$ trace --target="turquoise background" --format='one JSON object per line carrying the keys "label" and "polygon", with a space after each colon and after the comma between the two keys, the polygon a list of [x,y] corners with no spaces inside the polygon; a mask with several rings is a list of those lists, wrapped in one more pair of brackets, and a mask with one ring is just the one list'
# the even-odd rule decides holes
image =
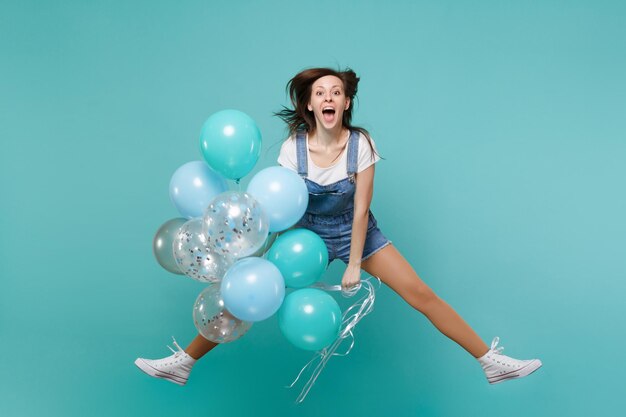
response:
{"label": "turquoise background", "polygon": [[[0,415],[5,416],[154,416],[177,415],[246,416],[481,416],[494,413],[510,416],[618,415],[625,406],[624,383],[626,233],[624,181],[626,177],[626,5],[617,1],[327,1],[22,1],[0,2],[0,277]],[[216,350],[198,363],[186,388],[146,377],[132,365],[136,356],[163,357],[172,334],[185,346],[195,333],[190,310],[203,285],[160,269],[151,252],[151,238],[162,223],[177,215],[168,197],[168,182],[176,167],[201,157],[198,137],[205,118],[218,110],[235,107],[255,118],[264,136],[262,156],[255,171],[274,164],[285,127],[271,113],[287,103],[284,88],[290,77],[307,66],[352,66],[362,78],[355,122],[370,130],[385,160],[378,163],[373,209],[382,228],[425,280],[471,324],[488,343],[497,335],[509,355],[542,358],[545,367],[529,378],[489,387],[475,361],[387,288],[379,290],[375,311],[356,328],[356,347],[348,357],[332,359],[303,405],[293,404],[297,391],[284,389],[312,354],[292,347],[279,333],[276,317],[255,325],[245,338]],[[338,282],[343,265],[333,263],[325,280]]]}

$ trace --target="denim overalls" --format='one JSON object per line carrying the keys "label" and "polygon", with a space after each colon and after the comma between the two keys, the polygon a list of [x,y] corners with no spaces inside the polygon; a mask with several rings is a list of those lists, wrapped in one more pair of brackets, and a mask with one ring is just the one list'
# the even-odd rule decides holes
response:
{"label": "denim overalls", "polygon": [[[307,210],[296,226],[306,228],[315,232],[323,239],[328,249],[329,263],[336,258],[340,259],[345,263],[349,263],[352,225],[354,212],[355,176],[357,170],[359,135],[359,131],[351,131],[348,143],[347,154],[347,178],[328,185],[320,185],[308,179],[306,132],[298,132],[296,136],[296,142],[298,174],[304,178],[309,194],[309,200]],[[363,261],[391,243],[378,228],[376,220],[370,210],[369,215],[367,232],[362,257]]]}

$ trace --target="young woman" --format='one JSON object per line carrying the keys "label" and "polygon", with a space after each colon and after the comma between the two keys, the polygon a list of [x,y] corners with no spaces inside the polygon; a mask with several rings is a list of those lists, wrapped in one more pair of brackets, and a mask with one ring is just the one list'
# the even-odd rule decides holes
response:
{"label": "young woman", "polygon": [[[325,241],[329,254],[329,262],[338,258],[348,265],[342,278],[342,286],[347,289],[359,284],[361,269],[377,277],[395,291],[409,304],[428,318],[438,330],[461,346],[481,364],[489,383],[493,384],[529,375],[543,365],[539,359],[519,360],[503,355],[497,346],[499,338],[494,338],[490,349],[462,318],[424,283],[405,259],[378,228],[376,220],[370,210],[376,161],[380,159],[376,151],[374,142],[366,130],[351,125],[353,102],[355,98],[359,79],[352,70],[338,71],[326,68],[315,68],[302,71],[289,81],[288,88],[294,109],[286,109],[276,114],[287,123],[291,136],[283,143],[278,160],[279,164],[295,171],[305,178],[310,198],[306,213],[296,226],[313,230]],[[217,345],[198,335],[184,351],[173,341],[178,350],[173,355],[159,360],[137,359],[135,364],[149,375],[185,385],[194,362]]]}

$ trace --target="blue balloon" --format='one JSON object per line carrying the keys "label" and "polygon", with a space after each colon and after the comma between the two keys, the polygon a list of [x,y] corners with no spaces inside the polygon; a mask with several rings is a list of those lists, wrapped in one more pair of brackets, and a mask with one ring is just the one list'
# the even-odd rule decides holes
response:
{"label": "blue balloon", "polygon": [[261,148],[261,133],[253,119],[243,112],[236,110],[222,110],[210,116],[203,125],[200,137],[200,144],[203,155],[208,164],[225,177],[230,179],[239,180],[251,171],[260,156]]}
{"label": "blue balloon", "polygon": [[339,334],[342,320],[341,310],[334,298],[322,290],[306,288],[295,291],[286,297],[278,315],[279,326],[283,334],[291,343],[300,348],[308,350],[320,350],[332,344]]}
{"label": "blue balloon", "polygon": [[276,166],[264,169],[257,173],[250,182],[247,188],[247,192],[253,196],[261,205],[261,206],[270,219],[270,232],[275,232],[285,230],[292,226],[302,217],[306,210],[309,196],[307,187],[304,181],[298,174],[291,170],[283,167]]}
{"label": "blue balloon", "polygon": [[283,301],[285,293],[285,286],[283,278],[277,267],[269,261],[261,258],[249,257],[237,261],[226,273],[221,284],[221,292],[223,301],[226,308],[231,314],[241,320],[254,322],[263,320],[274,314],[280,307]]}
{"label": "blue balloon", "polygon": [[228,189],[225,179],[212,169],[203,161],[192,161],[181,166],[174,173],[170,181],[169,188],[170,197],[173,203],[181,215],[189,219],[197,217],[202,217],[204,211],[209,204],[215,197]]}

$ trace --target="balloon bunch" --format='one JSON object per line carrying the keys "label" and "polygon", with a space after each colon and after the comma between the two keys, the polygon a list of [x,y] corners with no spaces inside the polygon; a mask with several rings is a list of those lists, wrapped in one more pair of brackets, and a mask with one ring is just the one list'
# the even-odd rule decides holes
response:
{"label": "balloon bunch", "polygon": [[[193,308],[194,323],[200,334],[212,342],[223,343],[236,340],[248,331],[253,322],[264,320],[279,311],[279,325],[286,338],[298,347],[310,350],[319,350],[331,345],[338,337],[342,320],[341,311],[336,301],[322,289],[304,288],[313,284],[322,276],[328,263],[327,249],[322,239],[313,232],[305,229],[291,229],[305,213],[308,203],[308,192],[305,182],[297,173],[282,167],[272,167],[261,170],[251,180],[245,192],[229,190],[225,180],[230,179],[237,182],[251,171],[259,158],[262,136],[255,122],[246,114],[236,110],[224,110],[210,116],[202,127],[200,145],[204,160],[186,163],[175,171],[169,185],[170,199],[183,217],[169,220],[158,229],[153,241],[153,252],[160,265],[168,271],[186,276],[209,285],[198,296]],[[285,286],[297,289],[285,298]]]}

